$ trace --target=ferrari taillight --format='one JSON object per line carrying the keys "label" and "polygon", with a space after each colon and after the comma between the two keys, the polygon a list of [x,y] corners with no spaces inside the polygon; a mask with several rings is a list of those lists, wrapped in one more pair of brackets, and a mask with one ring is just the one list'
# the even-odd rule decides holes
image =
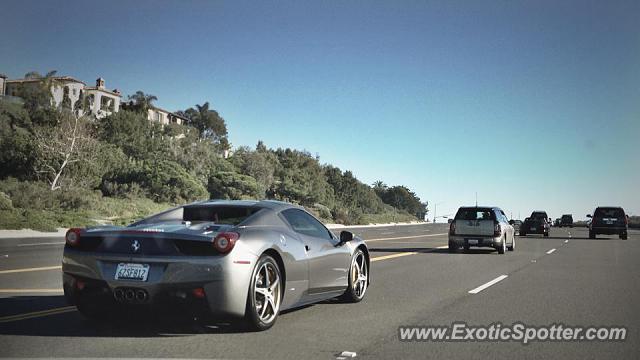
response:
{"label": "ferrari taillight", "polygon": [[234,232],[224,232],[219,234],[215,237],[213,241],[213,245],[218,252],[222,253],[226,253],[230,252],[233,248],[236,242],[239,237],[239,234]]}
{"label": "ferrari taillight", "polygon": [[79,245],[80,243],[80,238],[81,230],[83,229],[77,228],[70,228],[67,232],[65,236],[65,240],[67,244],[74,247]]}

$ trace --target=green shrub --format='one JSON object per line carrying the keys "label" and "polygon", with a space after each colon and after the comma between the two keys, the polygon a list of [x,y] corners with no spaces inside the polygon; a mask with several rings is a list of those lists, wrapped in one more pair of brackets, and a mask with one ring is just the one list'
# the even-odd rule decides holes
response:
{"label": "green shrub", "polygon": [[0,191],[8,195],[12,201],[13,207],[27,209],[52,209],[60,207],[60,202],[55,192],[51,191],[46,183],[40,182],[19,181],[14,178],[10,178],[0,181]]}
{"label": "green shrub", "polygon": [[[165,160],[154,161],[133,162],[129,167],[117,170],[106,176],[103,180],[101,188],[105,194],[121,194],[124,188],[118,184],[138,184],[145,191],[148,196],[156,201],[161,202],[183,203],[201,199],[206,199],[208,195],[207,191],[202,184],[177,163]],[[140,191],[136,186],[135,191]]]}
{"label": "green shrub", "polygon": [[208,187],[211,198],[226,199],[256,199],[261,196],[258,184],[254,177],[233,172],[222,171],[214,174],[209,178]]}
{"label": "green shrub", "polygon": [[3,192],[0,192],[0,210],[13,210],[13,207],[12,202],[9,196]]}

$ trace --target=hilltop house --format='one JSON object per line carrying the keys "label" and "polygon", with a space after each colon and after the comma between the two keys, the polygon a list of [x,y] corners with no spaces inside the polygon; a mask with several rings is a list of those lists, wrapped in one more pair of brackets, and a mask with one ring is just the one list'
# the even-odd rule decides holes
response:
{"label": "hilltop house", "polygon": [[[100,119],[117,112],[122,108],[131,108],[134,104],[123,102],[121,93],[118,89],[110,90],[105,87],[105,80],[101,77],[97,79],[95,86],[88,86],[81,81],[69,76],[56,76],[51,79],[53,84],[51,88],[52,100],[53,105],[58,107],[63,105],[75,111],[78,115],[89,114]],[[21,87],[29,86],[36,87],[44,80],[40,78],[31,78],[8,80],[6,75],[0,74],[0,96],[8,98],[19,97]],[[176,113],[152,105],[148,111],[147,116],[148,120],[157,122],[164,126],[170,124],[184,124],[188,119]]]}
{"label": "hilltop house", "polygon": [[86,110],[97,118],[102,118],[119,111],[121,100],[121,95],[118,89],[108,90],[105,87],[105,80],[102,78],[97,78],[95,87],[84,87],[84,95],[86,99]]}
{"label": "hilltop house", "polygon": [[[71,109],[78,111],[80,114],[85,113],[94,115],[97,118],[103,118],[109,114],[117,112],[120,108],[121,94],[117,89],[111,90],[106,90],[104,78],[97,78],[95,87],[89,87],[83,82],[72,77],[66,76],[57,76],[52,78],[53,82],[51,89],[52,99],[53,105],[57,107],[64,105]],[[4,83],[4,90],[2,95],[7,96],[18,97],[20,93],[20,89],[24,87],[32,87],[39,86],[43,80],[38,78],[19,79],[9,80],[5,78],[2,82]]]}

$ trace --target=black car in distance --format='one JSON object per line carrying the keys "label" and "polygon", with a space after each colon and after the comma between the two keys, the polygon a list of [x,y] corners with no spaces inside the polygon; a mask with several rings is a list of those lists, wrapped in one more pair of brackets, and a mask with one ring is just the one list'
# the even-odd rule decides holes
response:
{"label": "black car in distance", "polygon": [[573,219],[571,214],[566,214],[561,216],[559,227],[568,227],[572,228],[573,226]]}
{"label": "black car in distance", "polygon": [[587,215],[587,217],[591,218],[591,222],[589,226],[589,239],[595,239],[597,235],[601,234],[610,235],[618,235],[620,239],[626,240],[628,231],[628,218],[623,208],[619,207],[597,207],[592,215]]}

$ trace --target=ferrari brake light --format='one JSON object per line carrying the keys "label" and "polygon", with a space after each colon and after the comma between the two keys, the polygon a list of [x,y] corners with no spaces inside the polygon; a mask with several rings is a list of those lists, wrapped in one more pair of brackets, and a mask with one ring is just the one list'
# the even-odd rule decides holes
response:
{"label": "ferrari brake light", "polygon": [[213,241],[213,245],[218,252],[222,253],[226,253],[230,252],[233,248],[236,242],[239,237],[239,234],[234,232],[224,232],[219,234],[215,237]]}
{"label": "ferrari brake light", "polygon": [[499,237],[501,234],[501,227],[499,223],[497,222],[496,221],[494,228],[494,232],[493,236],[495,237]]}
{"label": "ferrari brake light", "polygon": [[65,240],[67,244],[74,247],[79,245],[80,241],[80,234],[82,229],[78,228],[70,228],[67,232],[65,236]]}

